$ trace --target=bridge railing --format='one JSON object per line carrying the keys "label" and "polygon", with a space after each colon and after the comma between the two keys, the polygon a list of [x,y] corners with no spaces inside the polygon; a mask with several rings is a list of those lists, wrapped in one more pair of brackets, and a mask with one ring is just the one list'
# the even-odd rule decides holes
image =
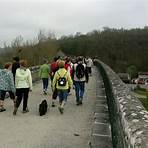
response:
{"label": "bridge railing", "polygon": [[32,79],[33,83],[39,80],[40,80],[39,73],[40,65],[35,66],[29,67],[30,70],[32,75]]}
{"label": "bridge railing", "polygon": [[144,108],[141,103],[136,97],[132,95],[128,87],[123,83],[119,77],[112,69],[102,62],[98,60],[95,60],[95,64],[98,68],[102,76],[105,88],[105,90],[107,98],[110,117],[111,127],[112,133],[113,147],[116,148],[147,148],[148,146],[148,113]]}

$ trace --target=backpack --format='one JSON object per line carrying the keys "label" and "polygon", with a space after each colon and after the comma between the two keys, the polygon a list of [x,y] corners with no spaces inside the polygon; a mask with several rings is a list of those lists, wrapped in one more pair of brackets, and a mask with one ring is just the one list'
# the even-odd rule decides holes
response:
{"label": "backpack", "polygon": [[74,73],[76,73],[76,77],[79,79],[83,78],[85,74],[85,69],[83,64],[81,63],[79,63],[76,68],[76,72]]}
{"label": "backpack", "polygon": [[57,81],[59,86],[66,86],[66,84],[67,80],[65,76],[67,74],[67,70],[63,77],[62,78],[58,72],[56,73],[59,75],[59,79]]}

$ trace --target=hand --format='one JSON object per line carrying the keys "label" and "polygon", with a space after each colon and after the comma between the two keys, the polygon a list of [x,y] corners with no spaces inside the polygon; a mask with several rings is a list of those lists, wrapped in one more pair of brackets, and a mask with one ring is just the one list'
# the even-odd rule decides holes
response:
{"label": "hand", "polygon": [[70,92],[71,88],[70,86],[68,89],[68,92]]}

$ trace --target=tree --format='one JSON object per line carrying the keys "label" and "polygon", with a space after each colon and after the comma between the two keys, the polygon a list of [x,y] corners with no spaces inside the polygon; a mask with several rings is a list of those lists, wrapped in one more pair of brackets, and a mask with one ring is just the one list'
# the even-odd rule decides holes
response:
{"label": "tree", "polygon": [[136,78],[138,74],[138,71],[136,66],[134,65],[130,65],[127,69],[127,73],[129,74],[131,79]]}

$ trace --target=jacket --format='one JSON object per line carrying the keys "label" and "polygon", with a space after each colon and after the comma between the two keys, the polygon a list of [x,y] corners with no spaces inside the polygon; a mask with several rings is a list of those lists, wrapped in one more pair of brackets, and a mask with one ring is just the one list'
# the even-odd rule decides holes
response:
{"label": "jacket", "polygon": [[49,65],[47,64],[43,64],[40,68],[39,73],[39,77],[44,78],[48,78],[49,76]]}
{"label": "jacket", "polygon": [[31,71],[27,68],[26,70],[21,68],[19,68],[16,70],[15,83],[16,88],[30,88],[31,91],[32,89],[32,80]]}
{"label": "jacket", "polygon": [[87,69],[86,68],[86,64],[83,63],[83,65],[85,69],[84,73],[84,77],[80,79],[77,78],[76,73],[76,68],[78,64],[77,62],[75,65],[74,63],[73,69],[74,73],[73,71],[73,80],[76,81],[88,82],[89,78]]}
{"label": "jacket", "polygon": [[[72,81],[70,74],[65,68],[61,68],[57,71],[56,72],[53,79],[52,86],[52,87],[54,91],[56,87],[58,90],[67,90],[72,87],[73,82]],[[63,77],[64,76],[65,77],[67,81],[65,86],[59,86],[57,82],[59,78],[59,77]]]}
{"label": "jacket", "polygon": [[12,72],[6,69],[0,69],[0,90],[9,91],[15,92],[15,89],[13,76]]}

